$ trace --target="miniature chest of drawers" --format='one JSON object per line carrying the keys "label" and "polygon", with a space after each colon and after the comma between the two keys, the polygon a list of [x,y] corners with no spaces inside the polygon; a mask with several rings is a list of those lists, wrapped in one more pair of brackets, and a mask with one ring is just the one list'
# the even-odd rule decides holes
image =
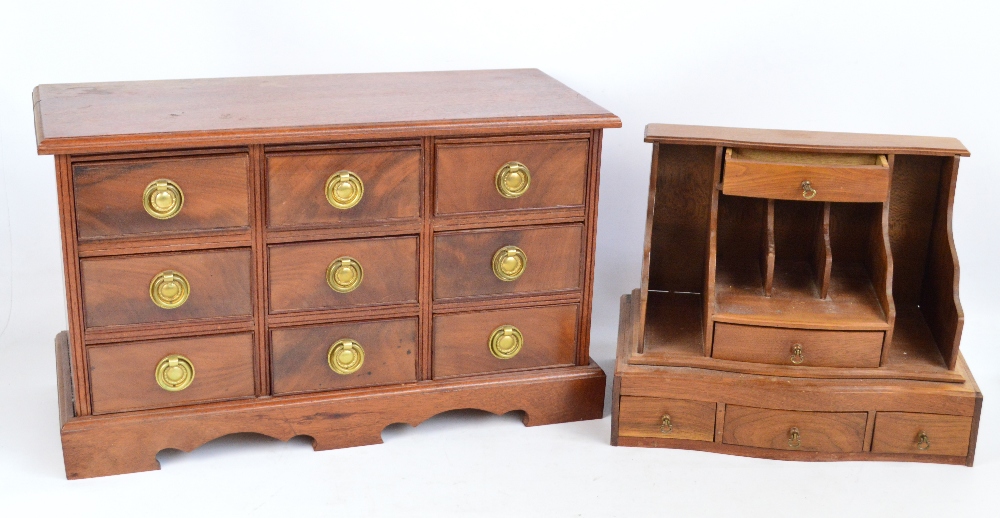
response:
{"label": "miniature chest of drawers", "polygon": [[316,450],[377,443],[384,426],[402,421],[414,425],[447,409],[472,408],[497,413],[521,410],[528,425],[601,418],[605,375],[588,357],[600,149],[603,128],[621,127],[615,116],[537,70],[339,75],[38,86],[33,94],[39,154],[55,154],[70,329],[56,338],[62,438],[67,477],[76,478],[157,469],[156,453],[168,447],[187,451],[227,433],[255,432],[286,440],[299,434],[311,437]]}
{"label": "miniature chest of drawers", "polygon": [[951,214],[960,157],[970,155],[957,139],[739,129],[651,124],[645,139],[654,145],[641,287],[622,299],[618,351],[613,394],[612,443],[618,445],[681,448],[769,458],[805,460],[899,460],[972,465],[983,397],[958,349],[964,318],[958,295],[958,264],[951,231]]}

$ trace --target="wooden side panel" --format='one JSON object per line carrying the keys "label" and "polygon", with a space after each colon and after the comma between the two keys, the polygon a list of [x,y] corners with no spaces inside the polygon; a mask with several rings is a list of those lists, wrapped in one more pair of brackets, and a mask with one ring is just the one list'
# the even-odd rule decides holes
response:
{"label": "wooden side panel", "polygon": [[919,304],[924,280],[932,229],[934,225],[942,172],[946,158],[933,156],[893,155],[893,173],[889,206],[889,235],[894,269],[892,291],[895,303],[902,306],[915,306]]}
{"label": "wooden side panel", "polygon": [[829,294],[833,259],[832,255],[830,235],[830,224],[831,204],[828,202],[824,204],[823,210],[814,240],[814,268],[816,276],[816,282],[820,292],[820,298],[825,299]]}
{"label": "wooden side panel", "polygon": [[[873,452],[918,454],[927,455],[966,456],[969,452],[969,442],[973,421],[973,417],[897,412],[877,412],[872,448]],[[921,434],[926,435],[926,440],[922,440]]]}
{"label": "wooden side panel", "polygon": [[66,293],[69,349],[71,353],[72,390],[74,413],[77,416],[91,415],[91,406],[89,380],[89,371],[84,341],[83,289],[81,285],[81,266],[78,254],[78,242],[75,203],[75,195],[72,166],[69,155],[56,155],[55,162],[62,247],[64,276]]}
{"label": "wooden side panel", "polygon": [[646,397],[622,396],[619,408],[619,436],[658,437],[703,441],[713,441],[716,418],[716,404],[711,402]]}
{"label": "wooden side panel", "polygon": [[775,242],[774,229],[775,225],[774,216],[774,199],[768,199],[767,204],[765,222],[763,227],[760,260],[760,267],[763,284],[764,296],[769,297],[773,294],[773,287],[776,251],[775,250]]}
{"label": "wooden side panel", "polygon": [[964,313],[959,298],[959,265],[952,232],[952,212],[960,158],[954,157],[945,161],[943,166],[936,210],[934,214],[934,224],[931,234],[920,307],[945,360],[950,369],[954,369],[958,358],[959,345],[964,324]]}
{"label": "wooden side panel", "polygon": [[863,448],[867,413],[863,412],[836,413],[832,412],[806,412],[763,409],[733,405],[727,405],[724,443],[751,447],[812,452],[862,452]]}

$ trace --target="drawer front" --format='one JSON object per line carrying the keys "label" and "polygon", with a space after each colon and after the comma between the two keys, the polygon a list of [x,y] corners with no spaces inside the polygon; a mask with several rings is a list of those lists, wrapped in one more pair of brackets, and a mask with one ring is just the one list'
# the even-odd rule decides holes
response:
{"label": "drawer front", "polygon": [[887,198],[890,179],[889,169],[884,156],[769,152],[753,151],[742,154],[737,150],[727,150],[723,175],[723,193],[729,195],[776,199],[821,202],[884,202]]}
{"label": "drawer front", "polygon": [[434,316],[432,348],[433,375],[436,379],[456,376],[510,370],[574,364],[576,350],[579,306],[573,305],[442,315]]}
{"label": "drawer front", "polygon": [[[422,162],[420,148],[371,148],[315,152],[273,153],[267,155],[267,204],[268,226],[275,229],[284,228],[349,225],[420,218],[420,183]],[[359,181],[360,185],[343,185],[346,191],[332,197],[337,206],[328,199],[328,187],[335,189],[342,183],[338,175],[348,171]],[[361,197],[351,206],[355,199],[359,193]]]}
{"label": "drawer front", "polygon": [[[435,176],[436,214],[451,214],[583,206],[585,198],[589,148],[589,141],[585,139],[502,143],[443,143],[436,146]],[[524,173],[528,180],[525,185],[520,183],[526,177],[521,175],[504,196],[500,190],[504,185],[498,186],[498,175],[509,179],[501,169],[510,162],[518,162],[528,170]]]}
{"label": "drawer front", "polygon": [[[252,258],[249,248],[218,251],[176,253],[126,257],[83,259],[81,265],[85,319],[87,328],[117,325],[173,321],[219,317],[250,317],[252,308],[251,286]],[[157,285],[161,290],[157,295],[160,302],[181,303],[175,307],[161,307],[153,298]],[[171,278],[165,276],[168,271],[181,275]],[[183,300],[176,298],[186,291],[187,295]]]}
{"label": "drawer front", "polygon": [[878,367],[880,362],[884,331],[835,331],[792,329],[716,323],[713,342],[712,357],[719,359],[783,365],[837,367]]}
{"label": "drawer front", "polygon": [[[416,363],[418,336],[417,319],[406,319],[326,325],[300,328],[278,329],[271,331],[272,379],[273,393],[280,394],[333,390],[368,386],[403,383],[416,381]],[[351,342],[350,350],[346,350],[346,340]]]}
{"label": "drawer front", "polygon": [[972,426],[972,417],[898,412],[877,412],[871,451],[882,453],[906,453],[928,455],[967,456]]}
{"label": "drawer front", "polygon": [[[396,303],[416,303],[418,278],[417,241],[415,237],[333,241],[270,246],[269,251],[269,287],[270,309],[272,313],[301,310],[313,310]],[[341,288],[332,287],[329,272],[337,276],[342,267],[348,268],[340,278],[331,280]],[[342,258],[349,258],[355,265],[343,265]]]}
{"label": "drawer front", "polygon": [[[87,349],[94,414],[167,407],[202,402],[254,397],[253,339],[251,333],[239,334],[132,343],[109,346],[91,347]],[[176,376],[166,371],[172,368],[166,358],[179,354],[191,369]],[[164,389],[157,380],[157,374],[176,380],[187,380],[190,376],[190,384],[186,387],[169,384],[174,390]]]}
{"label": "drawer front", "polygon": [[[248,158],[246,154],[235,155],[131,160],[75,164],[73,170],[78,235],[81,240],[135,236],[147,234],[163,235],[195,231],[249,229],[249,209]],[[157,200],[147,209],[144,200],[147,193]],[[149,185],[159,180],[169,180],[153,187]]]}
{"label": "drawer front", "polygon": [[619,423],[618,428],[620,436],[666,438],[705,441],[713,442],[716,417],[716,403],[651,397],[622,396],[619,405]]}
{"label": "drawer front", "polygon": [[[467,231],[437,234],[434,239],[434,299],[575,290],[581,287],[583,242],[583,225],[570,225],[510,230]],[[494,258],[504,247],[515,247],[523,254],[524,266],[519,277],[513,280],[501,280],[495,271]]]}
{"label": "drawer front", "polygon": [[730,405],[726,405],[723,440],[727,444],[764,448],[801,451],[828,452],[859,452],[863,451],[867,412],[840,413],[774,410]]}

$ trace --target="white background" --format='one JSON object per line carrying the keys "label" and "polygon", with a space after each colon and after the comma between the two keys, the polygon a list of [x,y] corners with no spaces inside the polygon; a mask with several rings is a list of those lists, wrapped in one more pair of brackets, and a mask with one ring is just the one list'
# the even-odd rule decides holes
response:
{"label": "white background", "polygon": [[[84,515],[374,515],[705,516],[996,515],[1000,502],[1000,364],[997,344],[998,240],[1000,137],[1000,40],[995,3],[952,2],[687,2],[642,4],[627,2],[351,3],[241,2],[3,2],[0,6],[0,353],[0,516],[18,516],[78,512]],[[255,436],[226,437],[188,454],[161,452],[162,471],[70,482],[64,479],[56,408],[53,336],[66,326],[53,159],[35,155],[30,94],[35,84],[51,83],[264,75],[538,67],[621,117],[624,128],[605,131],[591,355],[609,372],[613,368],[619,296],[638,286],[651,146],[642,142],[643,126],[650,122],[947,136],[958,137],[973,153],[962,161],[954,212],[954,234],[962,266],[961,295],[967,317],[962,349],[985,395],[975,468],[893,463],[794,463],[671,450],[609,447],[610,419],[525,429],[516,417],[460,412],[437,417],[417,427],[390,426],[381,445],[315,453],[304,440],[285,443]]]}

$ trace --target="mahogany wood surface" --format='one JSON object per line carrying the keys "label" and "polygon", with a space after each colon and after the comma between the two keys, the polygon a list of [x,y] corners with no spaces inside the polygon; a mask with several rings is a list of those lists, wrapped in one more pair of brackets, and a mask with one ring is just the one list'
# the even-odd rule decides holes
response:
{"label": "mahogany wood surface", "polygon": [[[419,328],[415,318],[395,320],[380,320],[271,330],[271,366],[273,393],[284,394],[403,383],[416,381],[416,358]],[[357,342],[364,351],[364,359],[360,369],[353,373],[344,375],[334,372],[328,364],[328,354],[331,346],[340,339],[350,339]]]}
{"label": "mahogany wood surface", "polygon": [[[87,259],[81,261],[84,314],[87,328],[117,325],[162,323],[169,329],[171,321],[202,319],[214,317],[252,317],[252,272],[253,264],[250,249],[231,249],[226,250]],[[177,271],[186,277],[190,286],[190,297],[179,307],[167,309],[157,306],[150,298],[150,283],[157,274],[167,270]]]}
{"label": "mahogany wood surface", "polygon": [[[247,398],[254,396],[253,337],[250,333],[179,339],[159,340],[87,348],[88,352],[94,413],[99,414],[124,411],[178,406],[200,402]],[[160,360],[170,354],[179,354],[189,359],[194,368],[194,378],[190,386],[177,392],[171,392],[159,387],[153,375]]]}
{"label": "mahogany wood surface", "polygon": [[[735,158],[726,158],[723,175],[723,193],[728,195],[745,196],[808,202],[881,202],[887,198],[890,177],[888,167],[872,165],[839,165],[759,162],[754,160],[743,160]],[[812,198],[804,198],[802,184],[808,180],[815,192]]]}
{"label": "mahogany wood surface", "polygon": [[[579,304],[511,309],[442,315],[434,316],[432,351],[434,379],[510,370],[570,365],[575,362],[579,312]],[[513,357],[508,359],[499,359],[492,354],[489,347],[490,337],[494,330],[503,325],[512,325],[520,331],[523,337],[522,349]]]}
{"label": "mahogany wood surface", "polygon": [[[230,229],[249,229],[249,217],[248,158],[246,154],[231,155],[164,158],[78,163],[73,168],[78,233],[81,240],[91,240],[155,234],[158,241],[175,234]],[[168,179],[177,184],[183,193],[183,202],[180,212],[168,219],[157,219],[148,214],[143,207],[143,194],[148,184],[158,179]]]}
{"label": "mahogany wood surface", "polygon": [[[964,456],[969,455],[969,443],[974,418],[970,417],[900,412],[878,412],[876,415],[875,430],[871,451],[879,452],[927,455]],[[920,434],[927,434],[926,449],[921,449]]]}
{"label": "mahogany wood surface", "polygon": [[[789,329],[716,323],[712,356],[719,359],[807,367],[819,366],[830,367],[878,367],[880,363],[884,332],[876,331],[834,331]],[[794,345],[801,345],[802,355],[793,357]],[[793,359],[802,363],[794,363]]]}
{"label": "mahogany wood surface", "polygon": [[[270,312],[274,313],[303,310],[342,308],[353,306],[417,302],[418,278],[418,240],[413,237],[312,242],[268,246],[268,287]],[[341,257],[351,257],[359,263],[363,271],[362,280],[357,288],[347,293],[335,292],[327,283],[327,269],[332,262]]]}
{"label": "mahogany wood surface", "polygon": [[[434,244],[434,300],[506,294],[519,294],[579,290],[583,281],[581,264],[584,245],[584,226],[577,224],[568,225],[468,231],[436,234]],[[496,251],[506,246],[516,246],[522,250],[527,259],[523,274],[514,281],[500,280],[493,271],[492,260]]]}
{"label": "mahogany wood surface", "polygon": [[[726,423],[723,442],[727,444],[775,449],[826,452],[862,452],[867,413],[860,412],[850,413],[788,411],[756,408],[727,404],[726,411]],[[798,437],[793,437],[792,429],[800,431]]]}
{"label": "mahogany wood surface", "polygon": [[[474,213],[584,206],[588,174],[589,142],[587,138],[568,140],[496,142],[492,139],[451,141],[442,139],[436,146],[435,169],[436,214]],[[528,168],[530,180],[527,190],[517,198],[506,198],[498,192],[495,179],[499,169],[510,160],[520,162]]]}
{"label": "mahogany wood surface", "polygon": [[[364,223],[414,219],[420,218],[421,166],[421,150],[416,146],[395,148],[391,147],[355,148],[327,150],[276,152],[266,154],[267,214],[268,229],[332,226],[336,228]],[[343,170],[353,172],[361,179],[364,189],[363,195],[358,204],[348,209],[335,208],[327,201],[325,187],[328,177]]]}
{"label": "mahogany wood surface", "polygon": [[[701,441],[714,441],[716,418],[716,405],[711,403],[663,398],[624,396],[619,403],[619,411],[622,418],[618,426],[619,436],[650,437],[663,437]],[[670,428],[664,427],[663,417],[669,416]]]}

